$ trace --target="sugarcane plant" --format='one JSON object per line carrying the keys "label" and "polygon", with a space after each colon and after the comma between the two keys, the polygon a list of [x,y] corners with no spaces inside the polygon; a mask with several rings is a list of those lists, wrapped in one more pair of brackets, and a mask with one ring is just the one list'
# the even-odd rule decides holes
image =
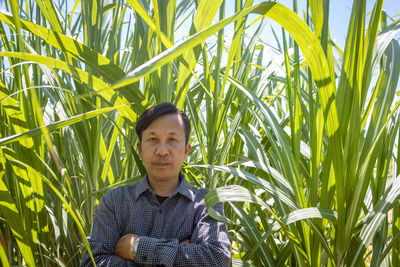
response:
{"label": "sugarcane plant", "polygon": [[[94,211],[103,194],[111,188],[136,181],[145,174],[136,149],[137,138],[134,131],[137,115],[150,105],[171,101],[190,115],[193,128],[191,136],[192,150],[183,170],[191,184],[212,189],[206,196],[209,213],[215,218],[226,221],[232,243],[232,266],[396,266],[400,264],[400,220],[399,99],[400,47],[397,39],[400,22],[383,11],[383,0],[377,0],[370,14],[366,11],[366,0],[354,0],[344,49],[334,42],[329,30],[329,1],[309,1],[303,15],[299,17],[296,0],[291,9],[277,2],[231,1],[98,0],[90,1],[6,0],[0,6],[0,65],[0,259],[3,266],[78,266],[84,249],[89,249],[86,237],[89,233]],[[211,207],[218,202],[225,202],[225,214],[217,214]],[[266,43],[262,37],[267,33],[275,36],[276,44]],[[267,28],[272,19],[282,28]],[[228,6],[234,6],[234,14],[227,14]]]}

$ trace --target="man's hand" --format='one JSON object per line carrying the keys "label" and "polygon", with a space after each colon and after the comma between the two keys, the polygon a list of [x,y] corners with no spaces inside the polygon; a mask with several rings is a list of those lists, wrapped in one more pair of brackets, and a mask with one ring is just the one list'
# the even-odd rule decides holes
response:
{"label": "man's hand", "polygon": [[115,255],[125,259],[134,260],[134,256],[132,252],[132,247],[135,240],[139,238],[139,236],[135,234],[126,234],[120,238],[117,242],[115,246]]}
{"label": "man's hand", "polygon": [[190,245],[191,243],[190,239],[186,239],[181,242],[187,245]]}

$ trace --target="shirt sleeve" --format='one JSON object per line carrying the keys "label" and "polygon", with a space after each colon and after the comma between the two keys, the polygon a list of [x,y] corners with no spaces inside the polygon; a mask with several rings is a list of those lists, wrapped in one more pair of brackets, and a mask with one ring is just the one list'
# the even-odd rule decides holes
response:
{"label": "shirt sleeve", "polygon": [[[192,235],[190,244],[181,243],[176,239],[155,238],[146,236],[140,236],[138,247],[135,260],[137,263],[146,264],[165,265],[166,267],[175,266],[219,266],[217,267],[229,266],[231,257],[230,248],[230,243],[225,224],[212,218],[208,213],[203,199],[200,206],[196,211],[196,224]],[[218,204],[213,207],[216,210],[223,215],[223,208],[222,204]]]}
{"label": "shirt sleeve", "polygon": [[[110,201],[111,196],[110,192],[103,197],[95,211],[95,215],[93,221],[90,236],[87,238],[95,261],[97,266],[120,266],[122,267],[135,266],[135,262],[121,258],[115,255],[114,250],[116,242],[119,240],[120,236],[117,225],[113,203],[114,202]],[[87,250],[86,250],[83,255],[80,267],[93,266],[92,260]]]}

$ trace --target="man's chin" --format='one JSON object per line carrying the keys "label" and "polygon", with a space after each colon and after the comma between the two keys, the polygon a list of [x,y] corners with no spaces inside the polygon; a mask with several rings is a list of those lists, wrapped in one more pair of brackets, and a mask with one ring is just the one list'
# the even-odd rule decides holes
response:
{"label": "man's chin", "polygon": [[168,181],[176,179],[179,179],[179,173],[175,175],[172,175],[174,174],[168,172],[167,169],[163,170],[161,169],[160,171],[151,173],[150,175],[150,179],[164,181]]}

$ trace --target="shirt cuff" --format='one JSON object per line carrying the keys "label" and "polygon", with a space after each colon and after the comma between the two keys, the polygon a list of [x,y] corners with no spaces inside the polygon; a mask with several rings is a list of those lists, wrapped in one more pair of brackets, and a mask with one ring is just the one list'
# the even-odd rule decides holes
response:
{"label": "shirt cuff", "polygon": [[166,238],[161,239],[150,237],[140,236],[140,241],[136,253],[135,262],[141,264],[158,264],[158,265],[162,264],[166,266],[172,266],[178,249],[179,243],[178,239],[164,239]]}

